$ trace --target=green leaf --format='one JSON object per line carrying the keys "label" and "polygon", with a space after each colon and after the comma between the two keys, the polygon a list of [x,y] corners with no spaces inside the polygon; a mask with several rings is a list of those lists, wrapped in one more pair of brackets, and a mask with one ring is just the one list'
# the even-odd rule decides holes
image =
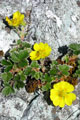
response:
{"label": "green leaf", "polygon": [[73,52],[75,55],[79,55],[80,54],[80,50],[75,50],[77,51],[73,51]]}
{"label": "green leaf", "polygon": [[78,65],[78,69],[80,69],[80,65]]}
{"label": "green leaf", "polygon": [[18,74],[14,76],[14,81],[19,81],[20,79],[20,75]]}
{"label": "green leaf", "polygon": [[68,65],[64,64],[65,65],[59,65],[58,67],[60,71],[69,71],[69,69],[70,69]]}
{"label": "green leaf", "polygon": [[69,76],[70,73],[66,71],[62,71],[62,74],[68,76]]}
{"label": "green leaf", "polygon": [[31,67],[38,68],[39,68],[39,65],[37,61],[32,61],[31,66]]}
{"label": "green leaf", "polygon": [[27,50],[20,50],[18,54],[19,61],[20,60],[22,60],[28,57],[29,55],[29,54]]}
{"label": "green leaf", "polygon": [[76,74],[75,72],[76,77],[80,77],[80,69],[76,70]]}
{"label": "green leaf", "polygon": [[78,60],[78,64],[80,65],[80,60]]}
{"label": "green leaf", "polygon": [[58,65],[58,63],[55,59],[53,62],[52,60],[52,65],[55,66],[53,65]]}
{"label": "green leaf", "polygon": [[20,75],[20,80],[24,81],[25,79],[26,81],[26,76],[23,74]]}
{"label": "green leaf", "polygon": [[32,68],[31,67],[27,67],[24,71],[25,76],[26,75],[30,75]]}
{"label": "green leaf", "polygon": [[56,67],[54,66],[50,71],[50,75],[56,75],[58,71]]}
{"label": "green leaf", "polygon": [[30,75],[31,75],[33,78],[36,72],[35,71],[31,71]]}
{"label": "green leaf", "polygon": [[12,69],[13,65],[10,65],[6,67],[4,71],[4,72],[8,72]]}
{"label": "green leaf", "polygon": [[18,63],[20,60],[18,56],[18,52],[12,52],[11,55],[11,60],[16,63]]}
{"label": "green leaf", "polygon": [[80,49],[80,44],[72,43],[74,44],[69,45],[70,48],[75,51],[79,51]]}
{"label": "green leaf", "polygon": [[22,42],[21,40],[17,40],[17,43],[18,45],[23,43]]}
{"label": "green leaf", "polygon": [[1,61],[2,65],[6,65],[6,66],[11,64],[11,62],[4,59]]}
{"label": "green leaf", "polygon": [[42,77],[42,73],[40,72],[35,72],[34,77],[37,81],[38,80]]}
{"label": "green leaf", "polygon": [[49,82],[51,82],[52,81],[51,76],[50,76],[46,73],[44,76],[43,80]]}
{"label": "green leaf", "polygon": [[77,75],[80,74],[80,69],[75,71],[77,72],[76,73]]}
{"label": "green leaf", "polygon": [[14,87],[19,90],[19,89],[24,87],[25,85],[22,81],[18,80],[20,81],[15,81]]}
{"label": "green leaf", "polygon": [[56,79],[55,78],[54,76],[51,76],[51,79],[52,81]]}
{"label": "green leaf", "polygon": [[14,89],[10,86],[6,86],[8,87],[5,87],[2,91],[3,94],[7,96],[8,95],[12,93],[14,93]]}
{"label": "green leaf", "polygon": [[62,61],[66,61],[67,64],[69,61],[69,57],[70,56],[66,55],[62,57]]}
{"label": "green leaf", "polygon": [[68,65],[64,64],[65,65],[59,65],[59,69],[62,73],[64,75],[68,76],[69,75],[69,71],[68,73],[69,69],[70,69]]}
{"label": "green leaf", "polygon": [[51,88],[51,84],[49,83],[45,84],[47,85],[42,86],[41,90],[42,88],[42,91],[47,91]]}
{"label": "green leaf", "polygon": [[23,60],[18,63],[18,67],[24,67],[28,65],[27,59],[26,61],[25,59]]}
{"label": "green leaf", "polygon": [[34,77],[36,72],[32,70],[32,68],[31,67],[27,67],[24,71],[24,75],[30,76],[29,75],[33,77]]}
{"label": "green leaf", "polygon": [[12,73],[8,72],[9,73],[2,73],[1,78],[2,76],[2,79],[6,82],[10,81],[13,76]]}
{"label": "green leaf", "polygon": [[22,45],[23,47],[30,48],[31,46],[29,43],[25,42],[23,42]]}

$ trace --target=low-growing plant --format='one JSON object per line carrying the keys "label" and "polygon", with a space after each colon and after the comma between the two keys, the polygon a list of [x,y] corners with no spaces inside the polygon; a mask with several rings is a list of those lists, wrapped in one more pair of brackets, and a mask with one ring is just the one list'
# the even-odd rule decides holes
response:
{"label": "low-growing plant", "polygon": [[28,24],[25,19],[25,15],[20,13],[21,12],[17,11],[13,13],[14,14],[8,17],[7,15],[6,17],[4,21],[4,22],[9,28],[14,30],[18,35],[21,39],[22,41],[24,39],[27,34],[28,28]]}
{"label": "low-growing plant", "polygon": [[[50,98],[54,105],[57,106],[64,107],[65,104],[70,105],[71,105],[74,100],[76,99],[76,95],[74,93],[70,93],[74,90],[75,85],[79,84],[78,83],[78,79],[80,76],[80,56],[79,58],[80,52],[80,44],[72,44],[68,46],[70,47],[64,47],[67,49],[64,51],[60,49],[59,48],[60,52],[65,52],[55,60],[52,60],[48,57],[51,53],[51,47],[46,43],[35,43],[33,46],[28,43],[21,40],[18,40],[14,47],[10,50],[8,51],[8,55],[5,54],[2,60],[1,59],[2,70],[1,77],[3,81],[3,87],[2,92],[4,95],[8,95],[15,92],[16,88],[18,90],[21,88],[25,87],[26,91],[30,93],[34,92],[40,89],[42,92],[49,91],[50,91]],[[19,23],[20,25],[23,23],[23,19],[20,20],[22,21],[17,21],[16,25],[15,23],[14,25],[14,20],[15,14],[17,14],[19,13],[15,13],[13,16],[13,19],[11,20],[7,18],[6,19],[8,23],[9,24],[14,27],[19,27]],[[22,16],[19,12],[20,17],[23,18],[23,14]]]}
{"label": "low-growing plant", "polygon": [[[51,50],[50,46],[48,47],[48,44],[41,43],[37,44],[37,43],[32,47],[29,43],[18,40],[14,48],[10,50],[7,57],[4,56],[4,59],[1,60],[1,64],[2,64],[4,69],[2,75],[1,73],[1,77],[3,81],[4,87],[2,91],[2,92],[4,95],[8,95],[15,92],[15,88],[16,89],[20,90],[18,89],[25,87],[26,91],[30,93],[33,92],[34,92],[39,89],[40,89],[43,91],[48,91],[53,88],[52,87],[52,86],[62,81],[65,81],[73,85],[74,87],[77,83],[77,80],[80,75],[79,76],[80,66],[80,61],[78,55],[75,55],[73,50],[73,52],[72,55],[68,54],[68,53],[62,57],[57,59],[58,60],[52,60],[47,56],[50,54]],[[44,52],[38,52],[39,50],[40,49],[40,51],[44,51],[46,47],[45,44],[50,50],[49,54],[46,55],[47,51],[46,49],[45,54],[42,53]],[[42,59],[41,57],[41,54],[46,56]],[[71,48],[71,52],[72,51],[71,46],[70,44],[70,47],[69,52]],[[41,45],[40,47],[38,46],[42,44],[42,49],[41,49]],[[38,49],[36,49],[35,46],[37,46]],[[33,47],[34,48],[35,48],[34,51],[33,51]],[[34,57],[34,61],[33,58],[31,57]],[[39,53],[38,55],[36,54],[38,53]],[[35,56],[32,55],[34,55],[35,53]],[[77,47],[77,44],[76,45]],[[38,57],[38,60],[37,58]],[[32,61],[31,59],[32,58]]]}

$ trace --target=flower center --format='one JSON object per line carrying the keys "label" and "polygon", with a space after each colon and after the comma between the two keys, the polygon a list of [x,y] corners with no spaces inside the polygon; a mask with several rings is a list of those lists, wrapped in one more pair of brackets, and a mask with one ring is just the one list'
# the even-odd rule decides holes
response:
{"label": "flower center", "polygon": [[37,50],[36,56],[38,57],[40,54],[39,50],[38,52]]}
{"label": "flower center", "polygon": [[58,97],[64,97],[65,96],[65,92],[63,91],[59,91],[58,95],[60,96]]}

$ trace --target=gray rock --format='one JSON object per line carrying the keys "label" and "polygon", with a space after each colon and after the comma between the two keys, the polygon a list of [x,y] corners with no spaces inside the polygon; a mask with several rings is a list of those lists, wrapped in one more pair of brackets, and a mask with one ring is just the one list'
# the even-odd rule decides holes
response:
{"label": "gray rock", "polygon": [[11,118],[6,116],[2,116],[4,115],[0,116],[0,120],[16,120],[16,118],[12,117]]}
{"label": "gray rock", "polygon": [[[32,6],[31,21],[31,25],[30,27],[32,28],[31,31],[32,34],[30,34],[30,40],[31,42],[33,38],[35,35],[37,39],[37,42],[47,42],[52,48],[52,54],[54,59],[59,55],[58,51],[58,47],[64,45],[69,45],[71,43],[75,42],[80,43],[80,25],[80,14],[79,16],[80,11],[80,7],[78,7],[77,2],[74,0],[73,1],[69,0],[68,1],[64,0],[57,0],[59,1],[53,0],[45,0],[45,3],[38,0],[33,0],[32,2]],[[34,41],[35,43],[36,41],[36,40]]]}
{"label": "gray rock", "polygon": [[78,120],[80,116],[80,98],[79,98],[80,96],[79,91],[80,93],[79,87],[80,89],[80,84],[78,84],[75,89],[75,91],[74,91],[77,96],[77,98],[75,102],[72,102],[74,103],[70,106],[65,105],[65,107],[61,109],[59,109],[59,107],[54,108],[56,107],[49,105],[48,105],[46,101],[43,99],[43,95],[42,94],[35,99],[27,108],[25,111],[21,120],[54,120],[58,119],[63,120],[74,120],[74,119]]}
{"label": "gray rock", "polygon": [[32,99],[33,95],[34,94],[29,94],[24,90],[26,89],[23,89],[19,91],[16,91],[16,93],[12,95],[10,95],[6,97],[4,96],[0,93],[0,120],[20,120],[23,115],[23,113],[27,106],[30,100]]}
{"label": "gray rock", "polygon": [[11,44],[13,44],[14,39],[15,41],[19,39],[19,36],[12,30],[11,29],[10,33],[6,33],[8,32],[4,30],[0,30],[0,35],[1,33],[0,38],[0,50],[3,50],[4,54],[5,53],[11,48]]}
{"label": "gray rock", "polygon": [[[14,12],[18,10],[26,14],[26,10],[31,10],[31,23],[29,29],[30,29],[28,35],[26,36],[26,40],[33,44],[36,42],[46,42],[52,47],[52,51],[51,58],[55,59],[58,55],[59,57],[58,48],[59,46],[68,45],[75,42],[80,44],[80,7],[78,2],[77,4],[77,0],[31,0],[0,0],[0,16],[2,19],[13,14]],[[39,95],[30,105],[29,103],[34,96],[33,94],[29,94],[23,89],[19,91],[16,91],[16,93],[7,97],[4,97],[1,93],[0,96],[0,120],[54,120],[58,119],[63,120],[67,119],[69,116],[69,120],[79,120],[80,118],[80,107],[79,109],[80,103],[80,92],[79,87],[80,89],[80,85],[79,83],[76,87],[75,92],[77,96],[77,101],[71,106],[70,107],[66,106],[60,110],[59,108],[56,108],[52,106],[49,106],[45,100],[43,98],[43,94]],[[10,45],[14,39],[14,37],[17,34],[12,31],[9,33],[5,30],[5,26],[4,24],[0,22],[0,48],[4,50],[5,53],[10,47]],[[15,38],[18,39],[18,37]]]}
{"label": "gray rock", "polygon": [[52,110],[55,108],[50,105],[48,106],[46,101],[43,99],[43,95],[39,95],[27,108],[25,111],[21,120],[55,120],[53,119],[57,116],[53,113],[52,114]]}

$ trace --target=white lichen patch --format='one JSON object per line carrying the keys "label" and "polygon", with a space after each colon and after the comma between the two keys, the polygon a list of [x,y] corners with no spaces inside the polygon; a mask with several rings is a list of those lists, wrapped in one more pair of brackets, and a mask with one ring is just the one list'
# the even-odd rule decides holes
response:
{"label": "white lichen patch", "polygon": [[15,41],[19,39],[19,36],[12,30],[11,29],[10,33],[6,33],[8,32],[4,30],[0,30],[0,50],[3,50],[4,54],[5,53],[11,48],[11,44],[13,44],[14,39]]}
{"label": "white lichen patch", "polygon": [[57,25],[60,29],[60,26],[61,28],[62,22],[59,17],[58,18],[55,14],[51,13],[53,12],[49,10],[46,12],[46,16],[49,18],[56,19]]}
{"label": "white lichen patch", "polygon": [[3,20],[0,20],[0,30],[5,29],[5,25],[6,26],[3,22]]}
{"label": "white lichen patch", "polygon": [[21,99],[16,97],[17,98],[14,98],[6,100],[5,99],[1,102],[0,103],[0,116],[4,115],[5,116],[14,117],[17,119],[15,120],[20,120],[21,116],[22,118],[23,112],[26,108],[26,103],[22,100]]}

